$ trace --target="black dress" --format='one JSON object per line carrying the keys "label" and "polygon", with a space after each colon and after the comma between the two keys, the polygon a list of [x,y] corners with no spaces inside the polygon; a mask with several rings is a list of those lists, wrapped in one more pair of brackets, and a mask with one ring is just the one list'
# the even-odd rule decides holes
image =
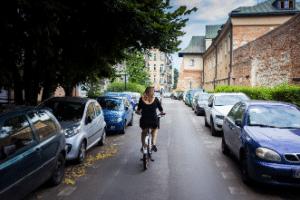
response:
{"label": "black dress", "polygon": [[158,128],[158,119],[156,111],[156,109],[159,109],[161,111],[163,110],[158,98],[155,97],[155,99],[152,104],[147,104],[140,98],[138,106],[138,110],[141,110],[140,127],[143,129],[150,127],[153,128]]}

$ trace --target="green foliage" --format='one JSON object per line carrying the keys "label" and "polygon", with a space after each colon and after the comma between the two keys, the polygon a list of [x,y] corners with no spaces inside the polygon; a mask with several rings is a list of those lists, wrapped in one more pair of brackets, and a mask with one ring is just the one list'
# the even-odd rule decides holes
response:
{"label": "green foliage", "polygon": [[177,87],[178,80],[179,76],[179,72],[178,72],[177,68],[174,68],[174,82],[173,89],[176,89]]}
{"label": "green foliage", "polygon": [[130,76],[129,81],[129,82],[133,83],[137,83],[141,85],[145,85],[148,83],[146,82],[150,80],[150,75],[147,71],[146,73],[145,66],[144,55],[136,50],[130,55],[129,55],[127,59],[126,60],[126,73]]}
{"label": "green foliage", "polygon": [[114,82],[112,83],[108,86],[106,91],[109,92],[122,92],[127,91],[132,92],[137,92],[141,94],[144,93],[144,92],[146,88],[145,86],[135,83],[126,83],[126,91],[125,89],[125,83],[123,82]]}
{"label": "green foliage", "polygon": [[48,98],[59,84],[67,91],[71,91],[72,87],[80,83],[84,83],[88,77],[92,82],[101,77],[113,78],[116,74],[113,66],[127,58],[126,51],[129,47],[132,51],[136,49],[141,52],[146,52],[150,49],[156,48],[165,53],[171,53],[181,50],[177,47],[181,44],[179,38],[185,34],[181,29],[185,27],[188,15],[197,10],[195,7],[189,10],[185,6],[181,6],[175,10],[171,10],[170,0],[145,0],[141,1],[131,0],[110,0],[92,1],[82,0],[78,1],[62,0],[11,0],[1,2],[0,11],[1,15],[0,60],[0,87],[14,88],[15,97],[22,99],[22,90],[25,89],[25,100],[36,99],[41,87],[43,87],[43,99],[47,92]]}
{"label": "green foliage", "polygon": [[251,98],[253,100],[265,100],[278,101],[287,102],[300,106],[300,87],[295,85],[288,85],[284,83],[271,88],[272,87],[263,87],[265,86],[250,88],[252,87],[242,86],[217,86],[213,93],[224,92],[241,92],[245,94]]}

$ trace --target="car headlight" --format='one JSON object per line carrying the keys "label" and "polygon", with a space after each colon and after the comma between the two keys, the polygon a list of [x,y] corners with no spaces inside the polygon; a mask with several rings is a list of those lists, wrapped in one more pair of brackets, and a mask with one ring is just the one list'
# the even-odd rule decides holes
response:
{"label": "car headlight", "polygon": [[224,118],[224,116],[222,115],[216,115],[216,118],[219,119],[223,120]]}
{"label": "car headlight", "polygon": [[73,136],[79,133],[81,128],[81,126],[79,125],[74,125],[76,126],[72,126],[65,129],[64,131],[66,138],[68,138]]}
{"label": "car headlight", "polygon": [[265,160],[270,161],[280,162],[281,160],[281,159],[280,155],[276,152],[272,150],[266,148],[260,147],[256,149],[256,155],[260,158]]}
{"label": "car headlight", "polygon": [[122,122],[124,120],[121,118],[115,118],[111,119],[111,121]]}

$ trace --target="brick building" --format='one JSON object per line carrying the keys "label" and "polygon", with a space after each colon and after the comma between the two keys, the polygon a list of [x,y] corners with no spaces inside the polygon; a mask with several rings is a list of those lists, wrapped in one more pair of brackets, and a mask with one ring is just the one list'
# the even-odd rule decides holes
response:
{"label": "brick building", "polygon": [[300,86],[300,13],[287,22],[266,34],[247,44],[233,51],[234,54],[231,79],[232,85],[238,85],[259,86],[264,85],[272,87],[283,82]]}
{"label": "brick building", "polygon": [[[227,22],[221,26],[216,37],[212,39],[212,45],[206,47],[206,51],[203,55],[204,63],[204,88],[207,90],[213,90],[218,85],[231,85],[232,80],[236,85],[236,77],[230,78],[232,70],[233,62],[236,56],[234,50],[266,34],[282,24],[286,22],[299,12],[300,8],[300,3],[293,0],[288,1],[278,0],[268,0],[264,2],[250,7],[240,7],[232,11],[229,15]],[[250,78],[250,75],[245,79]]]}
{"label": "brick building", "polygon": [[189,46],[179,53],[179,57],[183,57],[183,59],[179,75],[176,91],[186,91],[190,89],[193,89],[202,88],[203,64],[203,59],[202,55],[204,54],[205,50],[205,36],[193,36],[189,44]]}

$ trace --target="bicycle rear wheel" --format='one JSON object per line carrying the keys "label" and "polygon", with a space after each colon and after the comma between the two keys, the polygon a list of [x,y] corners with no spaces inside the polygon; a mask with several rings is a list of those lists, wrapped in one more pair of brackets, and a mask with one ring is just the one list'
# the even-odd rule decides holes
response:
{"label": "bicycle rear wheel", "polygon": [[148,167],[148,166],[149,160],[148,162],[149,158],[148,154],[143,154],[143,161],[144,169],[145,171]]}

